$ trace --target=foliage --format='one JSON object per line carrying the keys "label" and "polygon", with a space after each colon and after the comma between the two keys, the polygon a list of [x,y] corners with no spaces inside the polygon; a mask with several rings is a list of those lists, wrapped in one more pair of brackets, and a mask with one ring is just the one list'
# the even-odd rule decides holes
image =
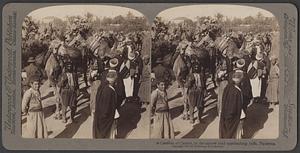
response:
{"label": "foliage", "polygon": [[[28,16],[25,19],[22,26],[22,61],[26,62],[29,57],[38,55],[47,51],[50,41],[56,38],[63,40],[67,33],[70,32],[74,25],[75,20],[82,20],[86,21],[85,25],[87,25],[89,32],[95,33],[101,30],[118,32],[123,31],[125,34],[128,33],[140,31],[149,31],[150,27],[146,18],[144,17],[140,17],[134,16],[130,11],[125,15],[120,15],[113,17],[107,17],[101,18],[91,13],[87,12],[81,16],[67,16],[63,19],[53,16],[48,16],[40,20],[34,20],[32,17]],[[52,38],[45,38],[48,34]]]}
{"label": "foliage", "polygon": [[[187,25],[188,29],[192,31],[198,26],[198,27],[202,25],[203,24],[205,20],[210,20],[215,19],[218,24],[222,27],[223,32],[227,32],[231,29],[234,31],[238,31],[247,32],[251,31],[255,33],[275,31],[278,31],[278,23],[276,18],[274,17],[266,17],[260,12],[259,12],[255,15],[244,17],[237,17],[231,18],[227,17],[221,13],[217,13],[213,16],[197,16],[195,21],[192,23],[189,21],[185,21],[186,26]],[[164,24],[167,24],[167,22],[163,21],[163,19],[157,16],[156,21],[157,22],[164,22]],[[155,27],[159,28],[158,25],[163,25],[163,23],[160,23],[155,25],[157,26]],[[174,27],[177,25],[171,25]]]}
{"label": "foliage", "polygon": [[217,21],[222,27],[224,31],[229,31],[229,29],[236,31],[248,32],[251,31],[255,33],[270,31],[278,31],[278,26],[277,19],[274,17],[266,17],[260,12],[259,12],[254,16],[249,16],[242,18],[236,18],[238,17],[233,18],[223,17],[225,16],[220,13],[216,13],[215,17]]}

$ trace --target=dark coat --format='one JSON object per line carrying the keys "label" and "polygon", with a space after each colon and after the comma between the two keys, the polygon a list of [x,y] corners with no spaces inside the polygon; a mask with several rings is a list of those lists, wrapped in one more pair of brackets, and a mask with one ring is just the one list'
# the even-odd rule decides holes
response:
{"label": "dark coat", "polygon": [[262,61],[266,67],[266,72],[267,70],[266,75],[267,76],[268,76],[270,71],[271,66],[271,62],[268,56],[264,55],[263,57],[263,61]]}
{"label": "dark coat", "polygon": [[225,87],[222,99],[222,109],[221,113],[220,120],[219,128],[220,138],[235,138],[238,126],[240,121],[240,117],[242,108],[242,93],[233,85],[235,84],[230,83]]}
{"label": "dark coat", "polygon": [[96,138],[109,138],[111,130],[112,125],[114,121],[114,117],[116,108],[117,98],[116,92],[107,84],[105,85],[100,85],[97,92],[96,99],[95,111],[93,127],[93,137]]}
{"label": "dark coat", "polygon": [[250,63],[251,63],[251,57],[247,55],[246,55],[244,56],[243,57],[244,61],[245,59],[245,66],[243,67],[243,71],[245,71],[246,72],[248,68]]}
{"label": "dark coat", "polygon": [[131,61],[130,66],[130,74],[133,75],[134,79],[134,84],[133,95],[134,97],[138,96],[138,93],[140,85],[140,79],[142,74],[143,68],[143,62],[142,60],[139,56],[137,57],[133,60]]}
{"label": "dark coat", "polygon": [[99,73],[101,74],[105,69],[105,64],[103,60],[104,59],[98,58],[97,58],[98,72]]}
{"label": "dark coat", "polygon": [[137,74],[139,78],[141,76],[143,69],[143,61],[139,56],[137,57],[133,60],[132,59],[130,66],[131,64],[130,69],[136,70],[136,74]]}
{"label": "dark coat", "polygon": [[62,104],[65,106],[76,107],[77,103],[77,99],[76,90],[80,89],[79,88],[78,82],[78,78],[76,73],[72,73],[73,78],[74,86],[70,86],[68,82],[68,78],[66,73],[63,73],[60,77],[60,79],[58,83],[58,85],[60,88],[60,92],[59,92],[61,96],[62,100]]}
{"label": "dark coat", "polygon": [[[115,90],[117,95],[117,103],[116,107],[119,109],[122,103],[122,102],[126,97],[125,90],[125,86],[123,81],[123,77],[122,79],[120,73],[118,73],[118,76],[114,85]],[[106,79],[107,74],[109,70],[106,70],[102,73],[101,78],[101,83],[102,81],[104,85],[109,83],[108,82]]]}
{"label": "dark coat", "polygon": [[250,101],[253,97],[252,93],[252,89],[249,76],[248,75],[245,71],[244,74],[244,76],[241,82],[240,88],[241,88],[243,96],[243,108],[245,109],[244,111],[246,112],[247,105],[251,102]]}
{"label": "dark coat", "polygon": [[[253,97],[252,93],[252,89],[249,76],[248,75],[244,70],[243,73],[243,79],[241,81],[240,87],[242,91],[243,97],[243,108],[247,107],[247,106],[250,102],[250,101]],[[232,76],[235,71],[229,73],[229,82],[233,83],[232,78]]]}

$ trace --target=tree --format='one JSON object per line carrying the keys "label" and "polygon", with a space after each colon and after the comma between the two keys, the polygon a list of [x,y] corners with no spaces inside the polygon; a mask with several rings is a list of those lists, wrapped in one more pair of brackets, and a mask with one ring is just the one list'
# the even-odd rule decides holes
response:
{"label": "tree", "polygon": [[263,14],[260,12],[258,12],[256,16],[256,20],[258,20],[256,22],[260,24],[263,24],[264,18],[265,18]]}
{"label": "tree", "polygon": [[88,12],[84,15],[88,22],[92,22],[94,17],[94,15],[92,13]]}
{"label": "tree", "polygon": [[102,25],[102,23],[100,18],[96,16],[95,20],[92,22],[91,23],[91,27],[94,31],[98,31],[103,27],[99,25]]}
{"label": "tree", "polygon": [[244,24],[254,24],[255,23],[255,19],[251,16],[248,16],[244,18]]}
{"label": "tree", "polygon": [[104,17],[102,20],[102,24],[105,25],[107,25],[112,24],[112,20],[113,22],[112,18],[108,17]]}
{"label": "tree", "polygon": [[76,16],[67,16],[66,18],[69,24],[70,23],[74,23],[75,19],[79,19],[82,18],[78,15]]}
{"label": "tree", "polygon": [[125,20],[123,16],[121,15],[114,17],[113,22],[115,24],[121,24],[125,22]]}
{"label": "tree", "polygon": [[55,29],[59,29],[61,32],[65,33],[66,32],[67,22],[64,22],[62,19],[58,18],[54,18],[52,24],[53,22],[53,27],[54,25]]}
{"label": "tree", "polygon": [[235,17],[232,21],[232,25],[235,26],[240,26],[238,25],[242,24],[242,22],[243,22],[241,18],[237,18]]}
{"label": "tree", "polygon": [[224,15],[220,13],[217,13],[215,16],[218,23],[222,22],[224,17]]}

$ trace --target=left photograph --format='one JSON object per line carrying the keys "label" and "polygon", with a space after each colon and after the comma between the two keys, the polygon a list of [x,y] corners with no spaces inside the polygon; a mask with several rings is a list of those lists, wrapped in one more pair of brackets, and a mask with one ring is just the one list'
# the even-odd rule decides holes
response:
{"label": "left photograph", "polygon": [[138,11],[129,8],[104,5],[61,5],[37,9],[28,14],[23,21],[22,30],[22,103],[22,115],[22,138],[51,138],[92,139],[141,139],[150,137],[147,128],[149,123],[146,108],[150,101],[151,85],[150,55],[151,41],[150,26],[146,17]]}

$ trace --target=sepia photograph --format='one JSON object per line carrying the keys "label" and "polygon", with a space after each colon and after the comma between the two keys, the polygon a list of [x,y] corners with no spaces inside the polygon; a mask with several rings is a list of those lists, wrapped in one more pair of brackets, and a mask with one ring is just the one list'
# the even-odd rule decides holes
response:
{"label": "sepia photograph", "polygon": [[33,11],[26,16],[22,25],[22,44],[21,48],[22,60],[22,123],[21,133],[23,138],[67,138],[74,139],[78,138],[91,139],[134,139],[148,138],[148,133],[143,130],[148,124],[148,115],[146,115],[146,107],[150,102],[151,84],[150,55],[151,35],[150,30],[151,26],[144,15],[133,9],[123,7],[102,5],[61,5],[41,8]]}
{"label": "sepia photograph", "polygon": [[2,127],[3,150],[35,150],[140,151],[264,151],[284,151],[293,150],[297,144],[297,104],[298,60],[297,51],[299,30],[297,5],[292,5],[292,2],[280,3],[230,3],[219,1],[219,3],[187,2],[183,3],[169,2],[151,2],[81,3],[72,2],[60,3],[55,2],[39,3],[20,2],[2,3]]}
{"label": "sepia photograph", "polygon": [[151,101],[148,108],[150,112],[150,137],[158,139],[182,139],[186,138],[205,139],[276,139],[279,134],[279,81],[280,75],[279,60],[279,26],[276,18],[272,13],[260,8],[238,5],[191,5],[171,8],[160,12],[156,17],[151,28],[152,39],[151,58]]}

